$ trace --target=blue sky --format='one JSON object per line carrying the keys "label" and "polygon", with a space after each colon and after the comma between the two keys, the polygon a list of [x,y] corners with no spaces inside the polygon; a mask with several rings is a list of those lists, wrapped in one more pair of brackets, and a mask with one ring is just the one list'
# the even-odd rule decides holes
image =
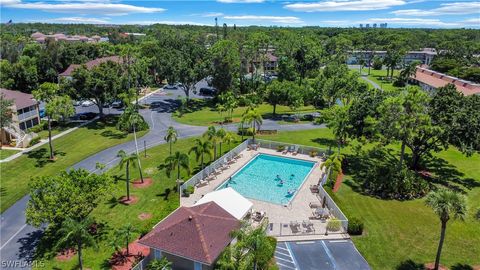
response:
{"label": "blue sky", "polygon": [[15,22],[76,23],[113,24],[150,24],[155,23],[178,24],[194,24],[213,25],[216,16],[220,25],[224,23],[240,26],[250,25],[305,26],[335,26],[344,27],[357,26],[361,23],[388,23],[388,27],[467,28],[480,28],[480,2],[471,0],[456,1],[452,0],[441,1],[437,0],[330,0],[304,1],[244,0],[211,0],[169,1],[158,0],[136,1],[112,0],[0,0],[1,8],[1,21],[5,22],[11,19]]}

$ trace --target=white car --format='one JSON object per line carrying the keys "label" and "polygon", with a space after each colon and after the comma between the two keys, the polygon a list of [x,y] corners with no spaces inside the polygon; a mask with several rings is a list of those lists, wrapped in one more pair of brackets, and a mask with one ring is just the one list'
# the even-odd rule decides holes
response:
{"label": "white car", "polygon": [[81,105],[83,107],[88,107],[94,105],[94,102],[90,100],[86,100],[82,102]]}
{"label": "white car", "polygon": [[166,90],[171,89],[172,90],[177,89],[177,85],[174,85],[168,84],[164,86],[163,89],[168,89]]}

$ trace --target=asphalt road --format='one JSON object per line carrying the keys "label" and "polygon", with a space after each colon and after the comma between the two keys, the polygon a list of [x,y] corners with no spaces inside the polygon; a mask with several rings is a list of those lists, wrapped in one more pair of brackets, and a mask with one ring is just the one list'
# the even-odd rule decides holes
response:
{"label": "asphalt road", "polygon": [[[13,205],[0,215],[0,269],[31,269],[32,264],[40,265],[41,262],[32,261],[34,250],[42,234],[42,229],[35,228],[26,224],[25,211],[29,196],[27,195]],[[137,140],[139,148],[142,149],[145,141],[148,148],[165,143],[164,138],[166,131],[169,126],[173,126],[177,131],[180,138],[187,138],[201,135],[207,128],[203,126],[193,126],[181,124],[174,121],[171,116],[178,103],[177,97],[185,95],[182,90],[166,90],[163,92],[156,93],[142,100],[142,103],[155,104],[154,108],[146,110],[141,110],[141,113],[150,126],[150,131],[145,135]],[[129,153],[135,151],[135,144],[134,140],[112,147],[97,153],[73,165],[71,168],[83,168],[95,173],[95,167],[97,162],[105,164],[107,169],[114,167],[118,162],[116,155],[119,150],[123,150]],[[280,125],[274,121],[270,120],[265,120],[261,129],[294,130],[322,128],[322,126],[308,124]],[[95,105],[88,107],[77,107],[78,112],[94,111],[98,110]],[[237,124],[223,126],[227,129],[233,131],[237,129]],[[122,111],[111,109],[109,113],[119,113]],[[105,113],[109,112],[106,108]]]}

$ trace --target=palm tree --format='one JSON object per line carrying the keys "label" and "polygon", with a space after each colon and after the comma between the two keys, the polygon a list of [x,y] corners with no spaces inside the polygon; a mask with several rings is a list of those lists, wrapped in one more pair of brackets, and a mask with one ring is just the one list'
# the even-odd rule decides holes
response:
{"label": "palm tree", "polygon": [[253,269],[256,270],[259,266],[263,266],[267,264],[270,260],[275,249],[275,247],[272,243],[268,238],[266,234],[266,225],[265,223],[254,229],[247,227],[243,227],[242,229],[232,232],[232,236],[236,237],[238,239],[238,243],[243,249],[245,255],[253,264]]}
{"label": "palm tree", "polygon": [[436,256],[435,265],[434,269],[437,270],[439,269],[439,265],[441,253],[445,236],[447,222],[452,218],[457,219],[463,220],[465,216],[466,212],[466,201],[464,196],[456,192],[443,188],[436,191],[429,193],[426,199],[426,204],[431,207],[434,211],[439,217],[441,222],[441,234]]}
{"label": "palm tree", "polygon": [[342,172],[342,164],[344,157],[344,156],[338,153],[333,153],[333,154],[329,156],[325,162],[321,164],[320,168],[322,169],[325,168],[328,174],[328,179],[331,181],[335,181],[336,177]]}
{"label": "palm tree", "polygon": [[86,218],[82,220],[78,221],[70,218],[67,218],[62,224],[62,226],[59,231],[59,233],[64,236],[58,241],[57,246],[72,243],[76,244],[78,255],[78,259],[79,269],[82,270],[83,268],[82,253],[82,248],[85,246],[96,246],[95,238],[91,235],[89,231],[90,227],[93,222],[92,218]]}
{"label": "palm tree", "polygon": [[413,76],[415,76],[417,67],[422,62],[418,61],[414,61],[412,62],[404,67],[404,68],[400,73],[400,77],[408,86],[408,79]]}
{"label": "palm tree", "polygon": [[172,127],[174,126],[170,126],[167,130],[167,132],[164,138],[164,140],[168,142],[170,145],[169,155],[172,155],[172,143],[176,142],[178,138],[178,134],[176,130]]}
{"label": "palm tree", "polygon": [[126,256],[129,256],[130,252],[129,251],[129,247],[130,239],[132,239],[134,233],[138,231],[136,229],[132,224],[128,223],[115,232],[115,241],[116,243],[120,242],[125,241],[124,243],[126,244]]}
{"label": "palm tree", "polygon": [[163,257],[163,258],[159,260],[159,259],[152,260],[147,266],[147,270],[171,270],[172,263],[168,261],[169,260],[165,257]]}
{"label": "palm tree", "polygon": [[215,161],[217,152],[216,149],[217,143],[219,139],[217,135],[217,131],[215,127],[211,125],[203,135],[203,137],[207,138],[213,145],[213,157]]}
{"label": "palm tree", "polygon": [[230,132],[226,132],[226,134],[223,139],[223,142],[228,144],[228,148],[230,151],[231,147],[231,143],[234,141],[234,137],[232,133]]}
{"label": "palm tree", "polygon": [[[135,110],[133,110],[130,115],[128,120],[129,124],[133,128],[135,144],[136,152],[137,157],[139,157],[138,145],[137,141],[136,130],[136,126],[144,121],[143,117]],[[144,181],[142,172],[141,163],[139,158],[137,158],[137,162],[138,164],[141,181],[143,183]]]}
{"label": "palm tree", "polygon": [[200,158],[201,164],[201,168],[203,171],[204,167],[204,154],[208,155],[211,160],[212,156],[212,143],[209,141],[204,141],[200,139],[196,139],[195,141],[195,145],[189,150],[189,155],[191,152],[195,152],[197,162]]}
{"label": "palm tree", "polygon": [[166,167],[167,171],[167,175],[170,176],[171,172],[177,168],[177,184],[181,184],[178,181],[180,178],[180,169],[183,168],[188,172],[190,171],[190,164],[189,157],[187,154],[178,152],[177,150],[173,155],[170,156],[165,159]]}
{"label": "palm tree", "polygon": [[222,143],[226,141],[224,141],[227,134],[227,131],[226,133],[225,129],[222,128],[218,130],[217,129],[216,136],[218,138],[219,146],[219,157],[222,156]]}
{"label": "palm tree", "polygon": [[262,116],[258,110],[253,108],[247,110],[243,117],[245,122],[251,125],[252,129],[252,138],[254,142],[255,140],[255,138],[256,130],[259,129],[263,122],[263,120]]}
{"label": "palm tree", "polygon": [[119,164],[121,170],[124,166],[126,170],[126,178],[127,196],[127,200],[130,200],[130,188],[129,186],[130,182],[130,178],[129,169],[130,165],[135,168],[135,160],[138,160],[137,154],[133,153],[129,155],[123,150],[121,150],[117,153],[117,157],[121,159]]}
{"label": "palm tree", "polygon": [[225,106],[224,105],[219,103],[219,104],[216,105],[216,109],[219,113],[222,120],[223,122],[223,112],[227,111],[226,110]]}

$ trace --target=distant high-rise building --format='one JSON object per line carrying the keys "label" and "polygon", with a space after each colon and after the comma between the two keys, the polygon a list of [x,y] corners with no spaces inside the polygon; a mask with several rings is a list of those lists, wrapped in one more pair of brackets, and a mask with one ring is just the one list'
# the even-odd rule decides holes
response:
{"label": "distant high-rise building", "polygon": [[359,28],[363,28],[363,24],[358,25],[361,27]]}
{"label": "distant high-rise building", "polygon": [[366,24],[366,28],[369,28],[370,26],[370,24]]}
{"label": "distant high-rise building", "polygon": [[373,28],[377,28],[377,24],[375,22],[373,25]]}
{"label": "distant high-rise building", "polygon": [[387,28],[387,23],[382,23],[378,26],[381,28]]}

